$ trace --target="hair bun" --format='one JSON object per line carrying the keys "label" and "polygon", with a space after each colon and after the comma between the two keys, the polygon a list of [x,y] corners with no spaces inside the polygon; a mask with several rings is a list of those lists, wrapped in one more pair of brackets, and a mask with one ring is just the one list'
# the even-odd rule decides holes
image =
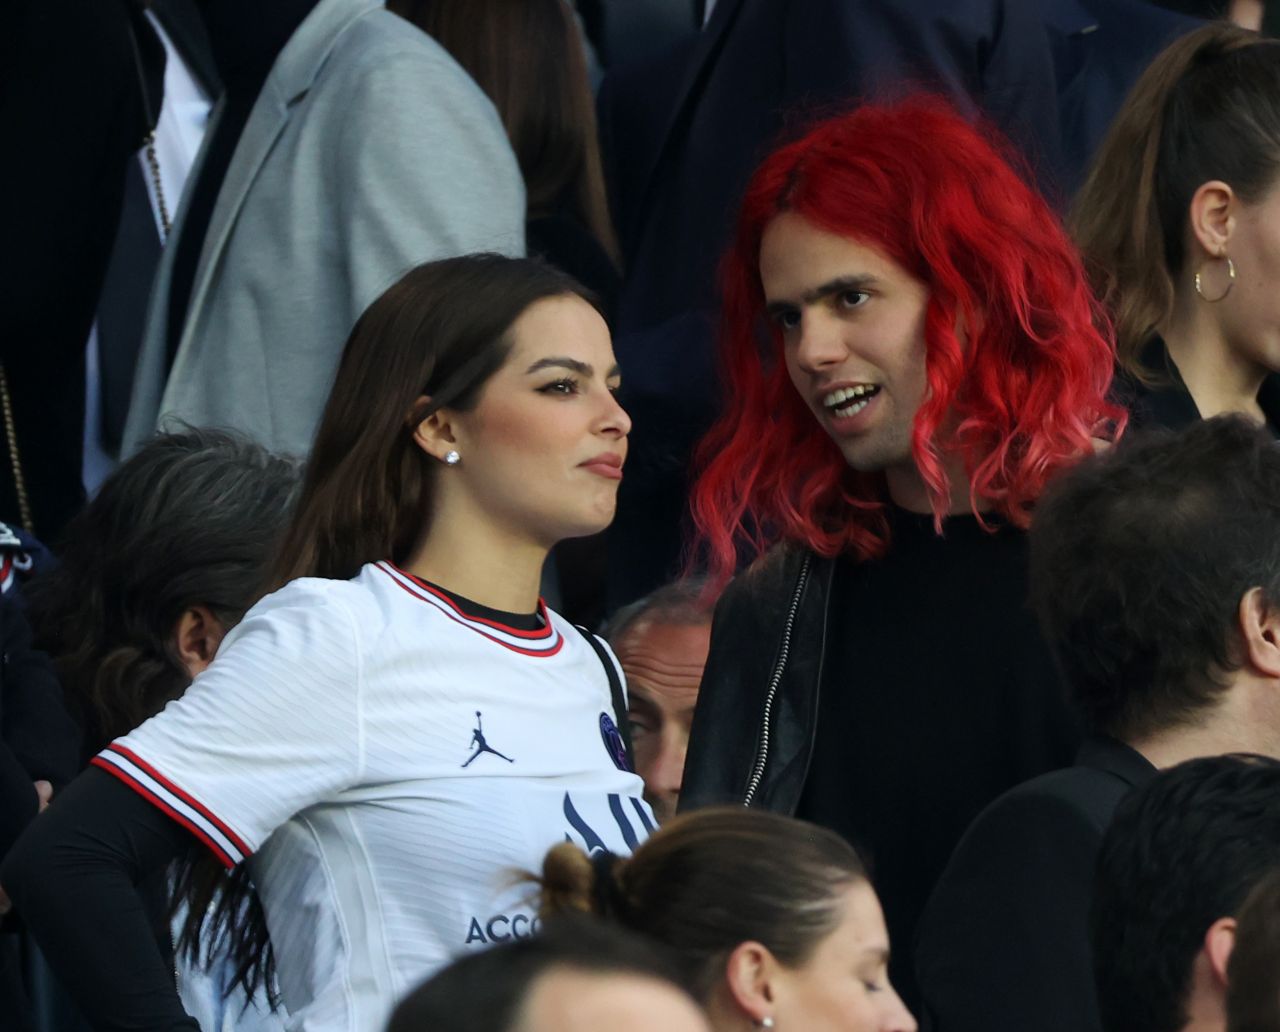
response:
{"label": "hair bun", "polygon": [[591,864],[593,872],[592,901],[594,913],[611,917],[619,917],[626,908],[626,902],[617,878],[618,865],[621,859],[618,855],[602,849],[591,857]]}
{"label": "hair bun", "polygon": [[536,879],[540,887],[539,914],[544,919],[569,911],[597,913],[594,903],[595,894],[596,869],[591,859],[577,846],[570,842],[564,842],[550,849],[544,859],[540,878]]}

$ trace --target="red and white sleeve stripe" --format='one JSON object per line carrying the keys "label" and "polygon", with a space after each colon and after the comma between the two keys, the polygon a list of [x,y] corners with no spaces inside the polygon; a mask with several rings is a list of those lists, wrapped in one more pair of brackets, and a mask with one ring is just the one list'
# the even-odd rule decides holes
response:
{"label": "red and white sleeve stripe", "polygon": [[243,840],[205,806],[166,778],[125,746],[113,742],[92,760],[92,764],[112,774],[186,828],[199,838],[228,869],[233,868],[253,852]]}

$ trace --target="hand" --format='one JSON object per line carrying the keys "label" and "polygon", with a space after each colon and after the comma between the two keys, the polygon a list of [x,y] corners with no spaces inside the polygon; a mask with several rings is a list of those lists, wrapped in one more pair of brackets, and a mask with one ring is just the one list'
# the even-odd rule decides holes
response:
{"label": "hand", "polygon": [[[33,782],[38,801],[38,813],[44,811],[48,806],[52,798],[53,790],[50,782],[43,780]],[[12,908],[12,903],[2,887],[0,887],[0,917],[6,915]]]}

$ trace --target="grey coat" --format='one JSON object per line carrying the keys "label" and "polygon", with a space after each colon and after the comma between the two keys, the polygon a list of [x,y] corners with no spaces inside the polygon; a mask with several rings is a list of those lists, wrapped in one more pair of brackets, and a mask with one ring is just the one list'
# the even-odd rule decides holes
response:
{"label": "grey coat", "polygon": [[[166,341],[174,246],[166,247],[153,290],[125,436],[126,456],[171,416],[195,425],[235,427],[275,450],[303,455],[308,451],[346,339],[360,313],[407,269],[424,261],[480,250],[524,254],[525,196],[520,172],[497,113],[479,88],[435,41],[373,0],[321,0],[279,54],[248,120],[216,202],[198,264],[186,321],[171,372],[165,377]],[[181,234],[185,207],[180,205],[173,234]]]}

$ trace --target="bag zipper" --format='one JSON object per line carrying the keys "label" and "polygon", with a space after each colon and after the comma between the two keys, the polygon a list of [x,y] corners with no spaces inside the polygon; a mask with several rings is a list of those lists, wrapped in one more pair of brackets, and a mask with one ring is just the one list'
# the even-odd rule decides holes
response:
{"label": "bag zipper", "polygon": [[743,807],[750,807],[760,786],[768,759],[773,706],[788,659],[794,626],[802,594],[808,578],[812,554],[806,551],[804,556],[786,618],[778,659],[771,677],[766,697],[756,756],[743,801]]}

